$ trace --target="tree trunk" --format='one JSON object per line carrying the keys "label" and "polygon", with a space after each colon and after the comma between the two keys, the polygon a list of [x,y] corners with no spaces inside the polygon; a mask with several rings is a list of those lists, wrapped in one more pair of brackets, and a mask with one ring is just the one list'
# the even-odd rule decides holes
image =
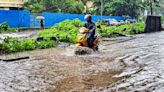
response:
{"label": "tree trunk", "polygon": [[151,16],[153,16],[153,3],[151,2],[150,6]]}

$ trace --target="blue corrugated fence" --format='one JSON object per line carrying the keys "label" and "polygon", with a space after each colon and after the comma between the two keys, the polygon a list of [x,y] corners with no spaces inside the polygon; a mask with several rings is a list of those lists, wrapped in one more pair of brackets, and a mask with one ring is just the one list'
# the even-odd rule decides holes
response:
{"label": "blue corrugated fence", "polygon": [[80,14],[68,14],[54,13],[44,12],[43,15],[45,18],[45,26],[52,26],[57,23],[58,23],[67,19],[72,20],[76,18],[81,19],[79,20],[84,21],[83,17],[84,19],[84,15]]}
{"label": "blue corrugated fence", "polygon": [[[10,27],[39,27],[39,20],[35,18],[37,17],[35,16],[34,16],[28,11],[11,10],[0,10],[0,23],[5,22],[9,23]],[[85,21],[84,19],[84,15],[82,14],[67,14],[57,13],[43,12],[42,15],[43,16],[45,17],[45,27],[50,27],[57,23],[58,23],[67,19],[72,20],[76,18],[80,19],[81,21]],[[119,21],[121,20],[125,20],[125,18],[120,16],[102,16],[103,19],[108,19],[110,18],[115,19]],[[100,20],[101,18],[101,16],[95,15],[93,15],[92,18],[94,22],[96,22]]]}
{"label": "blue corrugated fence", "polygon": [[[48,26],[52,26],[57,23],[58,23],[67,19],[72,20],[76,18],[80,19],[81,21],[85,21],[84,18],[85,15],[81,14],[69,14],[55,13],[44,12],[42,15],[45,17],[45,26],[50,27]],[[102,16],[102,19],[110,19],[108,18],[119,20],[117,21],[123,20],[127,19],[126,18],[119,16]],[[94,22],[96,22],[100,20],[101,20],[101,16],[96,15],[92,15],[92,18]]]}
{"label": "blue corrugated fence", "polygon": [[0,23],[7,22],[8,23],[10,27],[30,27],[30,12],[29,11],[25,11],[13,10],[8,11],[10,10],[0,10]]}

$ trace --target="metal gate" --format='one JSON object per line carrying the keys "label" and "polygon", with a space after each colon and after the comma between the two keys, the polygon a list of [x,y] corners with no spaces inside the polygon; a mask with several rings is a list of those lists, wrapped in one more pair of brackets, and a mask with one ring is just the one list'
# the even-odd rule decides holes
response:
{"label": "metal gate", "polygon": [[40,28],[40,20],[36,18],[38,17],[36,16],[41,16],[43,14],[41,13],[31,13],[30,18],[30,27],[33,28]]}

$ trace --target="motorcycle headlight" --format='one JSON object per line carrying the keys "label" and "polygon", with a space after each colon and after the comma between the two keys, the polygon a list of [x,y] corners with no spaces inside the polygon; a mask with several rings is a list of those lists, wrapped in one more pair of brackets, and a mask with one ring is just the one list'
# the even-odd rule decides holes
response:
{"label": "motorcycle headlight", "polygon": [[84,33],[84,30],[79,30],[80,33]]}

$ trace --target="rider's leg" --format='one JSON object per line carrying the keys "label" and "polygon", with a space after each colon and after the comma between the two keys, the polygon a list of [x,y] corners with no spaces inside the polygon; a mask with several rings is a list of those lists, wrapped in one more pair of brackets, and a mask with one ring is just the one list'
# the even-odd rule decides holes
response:
{"label": "rider's leg", "polygon": [[94,41],[95,29],[93,32],[89,32],[88,35],[87,39],[88,47],[91,48],[95,45],[94,44],[93,45]]}

